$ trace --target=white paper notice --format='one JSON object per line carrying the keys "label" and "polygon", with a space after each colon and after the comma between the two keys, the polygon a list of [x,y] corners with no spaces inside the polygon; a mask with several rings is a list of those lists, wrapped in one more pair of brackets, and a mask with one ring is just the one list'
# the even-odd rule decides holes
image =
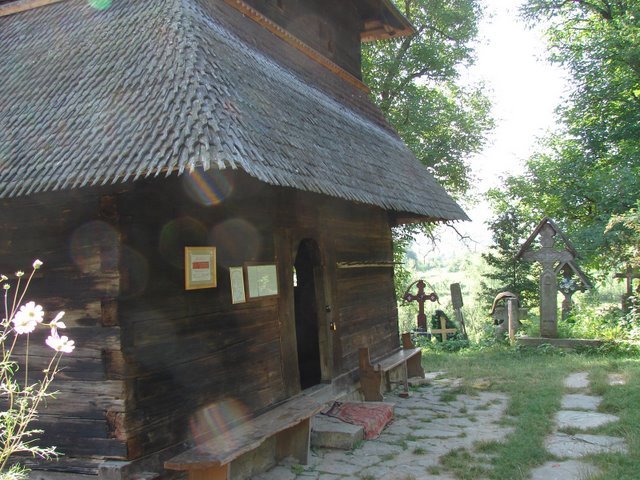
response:
{"label": "white paper notice", "polygon": [[191,276],[191,280],[194,282],[207,282],[212,280],[212,259],[210,255],[206,254],[190,254]]}

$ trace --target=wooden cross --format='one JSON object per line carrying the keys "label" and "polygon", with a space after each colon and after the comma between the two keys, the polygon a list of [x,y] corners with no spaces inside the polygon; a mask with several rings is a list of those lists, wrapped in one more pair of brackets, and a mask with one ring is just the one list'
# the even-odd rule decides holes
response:
{"label": "wooden cross", "polygon": [[447,328],[446,323],[446,318],[444,315],[440,315],[439,317],[440,324],[440,328],[438,329],[431,328],[431,335],[441,335],[442,341],[447,341],[447,334],[452,333],[450,334],[455,334],[458,330],[455,328]]}
{"label": "wooden cross", "polygon": [[535,251],[530,249],[524,252],[522,256],[527,261],[536,261],[540,263],[542,267],[542,272],[540,278],[540,331],[542,337],[546,337],[553,338],[557,337],[557,291],[558,293],[557,276],[553,266],[558,262],[567,262],[575,258],[569,251],[565,250],[559,251],[554,248],[555,241],[554,239],[556,232],[550,224],[546,222],[539,231],[541,248]]}
{"label": "wooden cross", "polygon": [[624,312],[628,312],[628,301],[629,297],[633,296],[633,279],[640,279],[640,273],[629,265],[624,273],[616,273],[614,278],[626,279],[626,294],[621,296],[621,307]]}
{"label": "wooden cross", "polygon": [[435,292],[428,294],[425,293],[425,288],[426,284],[422,279],[416,282],[418,289],[417,295],[413,295],[409,293],[409,289],[413,286],[413,284],[409,286],[403,297],[406,302],[417,301],[419,306],[419,312],[417,317],[418,329],[420,331],[427,332],[426,317],[424,310],[424,303],[428,300],[432,302],[436,302],[439,299]]}

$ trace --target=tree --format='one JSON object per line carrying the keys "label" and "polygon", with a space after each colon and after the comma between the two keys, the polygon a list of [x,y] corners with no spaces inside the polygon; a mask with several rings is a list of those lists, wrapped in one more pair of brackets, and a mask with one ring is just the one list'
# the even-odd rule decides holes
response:
{"label": "tree", "polygon": [[[403,38],[364,45],[362,53],[363,78],[371,90],[372,97],[405,142],[416,156],[454,197],[459,198],[469,192],[471,176],[466,158],[483,148],[486,134],[494,126],[489,114],[490,104],[480,86],[463,85],[460,79],[460,68],[473,63],[472,44],[478,34],[477,25],[482,13],[479,0],[393,0],[396,5],[414,26],[416,34]],[[416,232],[434,233],[430,225],[412,225],[394,229],[394,261],[401,261]],[[405,270],[396,268],[396,291],[401,295],[409,277]]]}
{"label": "tree", "polygon": [[472,63],[474,52],[471,46],[478,33],[477,25],[482,13],[478,0],[394,0],[396,4],[415,28],[416,34],[404,38],[364,45],[362,54],[363,78],[371,90],[372,96],[387,118],[420,161],[427,166],[442,185],[455,196],[461,196],[469,190],[471,177],[466,159],[472,153],[480,151],[484,144],[486,132],[494,126],[489,114],[490,104],[479,86],[463,86],[460,81],[460,68]]}
{"label": "tree", "polygon": [[599,268],[608,268],[625,261],[630,230],[625,222],[614,223],[607,229],[610,219],[630,211],[640,197],[640,3],[634,0],[529,0],[522,11],[531,23],[545,22],[551,49],[550,60],[563,66],[571,74],[573,90],[557,111],[563,128],[545,139],[527,163],[527,172],[519,186],[509,192],[512,200],[527,204],[532,212],[552,217],[570,237],[588,265]]}
{"label": "tree", "polygon": [[482,254],[482,258],[490,268],[484,276],[485,280],[481,281],[481,294],[483,302],[489,306],[497,294],[505,291],[509,291],[518,295],[522,305],[527,306],[535,304],[538,298],[538,282],[534,279],[535,273],[531,264],[516,259],[517,254],[525,241],[527,236],[535,227],[536,222],[530,217],[531,213],[522,208],[521,204],[511,202],[509,196],[498,190],[494,189],[488,192],[488,198],[496,214],[488,225],[493,233],[493,244],[487,253]]}

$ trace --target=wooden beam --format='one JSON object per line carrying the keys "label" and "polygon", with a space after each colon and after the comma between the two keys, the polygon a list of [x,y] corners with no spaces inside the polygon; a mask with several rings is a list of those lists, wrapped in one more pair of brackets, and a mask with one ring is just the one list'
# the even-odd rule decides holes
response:
{"label": "wooden beam", "polygon": [[378,261],[380,262],[337,262],[337,268],[342,269],[365,268],[393,268],[397,262]]}
{"label": "wooden beam", "polygon": [[36,8],[53,4],[58,3],[65,0],[17,0],[0,6],[0,17],[6,16],[18,13]]}

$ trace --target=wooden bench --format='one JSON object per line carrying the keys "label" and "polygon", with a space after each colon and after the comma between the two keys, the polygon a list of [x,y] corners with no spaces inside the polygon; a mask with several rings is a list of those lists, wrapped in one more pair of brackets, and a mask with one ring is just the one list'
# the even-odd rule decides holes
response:
{"label": "wooden bench", "polygon": [[424,378],[425,374],[421,364],[421,349],[414,346],[409,333],[402,334],[402,348],[399,350],[375,362],[375,367],[371,364],[369,351],[368,347],[363,347],[359,349],[359,368],[361,388],[365,401],[382,401],[383,397],[382,386],[388,392],[391,388],[390,371],[398,367],[402,368],[402,377],[405,395],[408,395],[408,378],[415,377],[419,377]]}
{"label": "wooden bench", "polygon": [[233,428],[166,461],[164,465],[167,470],[188,471],[188,480],[229,480],[231,462],[241,456],[258,448],[268,439],[275,436],[275,462],[292,455],[300,464],[308,464],[310,440],[310,418],[321,410],[324,406],[306,396],[298,395],[268,411]]}

